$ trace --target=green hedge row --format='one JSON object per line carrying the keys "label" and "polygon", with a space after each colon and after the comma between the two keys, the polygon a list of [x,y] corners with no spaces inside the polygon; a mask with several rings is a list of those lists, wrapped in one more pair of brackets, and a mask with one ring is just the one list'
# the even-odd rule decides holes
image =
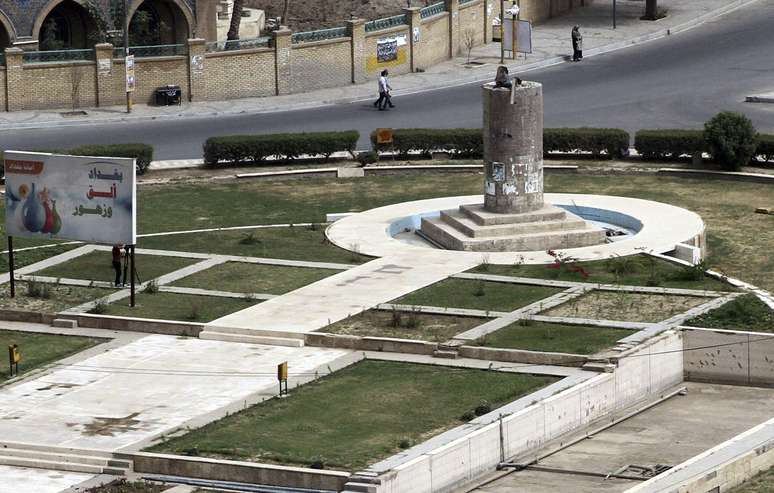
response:
{"label": "green hedge row", "polygon": [[[450,152],[456,157],[469,158],[483,156],[483,145],[481,129],[410,129],[394,129],[393,134],[393,143],[380,145],[376,144],[376,132],[371,133],[371,141],[374,149],[381,151],[393,150],[403,155],[416,152],[428,157],[433,150],[442,150]],[[570,129],[560,128],[553,129],[546,128],[544,132],[543,148],[545,153],[553,151],[560,152],[589,152],[596,156],[620,157],[629,147],[629,134],[625,131],[617,129],[577,128]]]}
{"label": "green hedge row", "polygon": [[[153,160],[154,148],[148,144],[131,143],[129,144],[103,144],[83,145],[68,149],[54,150],[40,150],[36,152],[58,153],[85,156],[102,157],[115,157],[132,158],[136,159],[136,164],[137,174],[141,175],[145,173]],[[0,178],[4,177],[4,169],[2,156],[0,152]]]}
{"label": "green hedge row", "polygon": [[357,131],[353,131],[282,134],[250,135],[240,135],[209,138],[204,145],[204,166],[213,167],[228,164],[260,163],[271,156],[280,160],[292,160],[302,156],[321,156],[327,159],[335,152],[346,151],[350,153],[354,153],[359,136]]}
{"label": "green hedge row", "polygon": [[[635,136],[635,149],[646,159],[676,159],[682,156],[691,156],[698,152],[704,152],[711,153],[709,146],[705,139],[704,130],[661,129],[657,130],[639,130]],[[754,155],[759,161],[774,161],[774,135],[768,134],[758,134],[756,149]]]}
{"label": "green hedge row", "polygon": [[703,130],[660,129],[656,130],[640,130],[635,135],[635,149],[646,159],[674,159],[684,156],[691,156],[696,153],[705,151],[707,147]]}

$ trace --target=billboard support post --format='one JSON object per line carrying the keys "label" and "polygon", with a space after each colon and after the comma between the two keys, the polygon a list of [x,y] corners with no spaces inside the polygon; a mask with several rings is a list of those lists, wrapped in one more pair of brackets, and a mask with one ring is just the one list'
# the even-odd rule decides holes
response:
{"label": "billboard support post", "polygon": [[10,297],[15,299],[15,288],[14,265],[13,242],[13,237],[8,235],[7,240],[9,252],[9,264],[10,286]]}
{"label": "billboard support post", "polygon": [[130,260],[129,258],[130,266],[130,288],[131,292],[130,297],[130,306],[135,307],[135,254],[135,250],[136,246],[132,244],[130,252]]}

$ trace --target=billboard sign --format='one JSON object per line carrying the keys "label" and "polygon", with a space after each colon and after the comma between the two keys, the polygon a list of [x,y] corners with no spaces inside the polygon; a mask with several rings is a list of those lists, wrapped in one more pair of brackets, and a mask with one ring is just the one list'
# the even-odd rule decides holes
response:
{"label": "billboard sign", "polygon": [[69,156],[39,153],[7,151],[4,153],[5,163],[6,231],[9,236],[45,239],[66,239],[93,243],[134,245],[136,241],[136,171],[134,159]]}
{"label": "billboard sign", "polygon": [[387,39],[380,39],[377,43],[377,60],[381,63],[398,60],[398,38],[389,38]]}

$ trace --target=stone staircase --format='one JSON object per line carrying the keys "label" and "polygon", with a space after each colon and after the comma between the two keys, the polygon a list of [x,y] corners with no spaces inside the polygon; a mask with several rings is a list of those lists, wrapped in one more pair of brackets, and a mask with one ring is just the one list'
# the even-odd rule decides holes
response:
{"label": "stone staircase", "polygon": [[442,211],[439,218],[423,218],[421,229],[424,234],[447,249],[470,251],[535,251],[559,248],[573,248],[605,243],[605,234],[603,230],[592,225],[581,218],[563,209],[548,205],[535,211],[518,214],[503,214],[487,212],[482,205],[462,206],[457,210]]}
{"label": "stone staircase", "polygon": [[31,444],[8,442],[0,442],[0,465],[54,470],[74,472],[98,475],[103,474],[122,476],[133,469],[132,461],[114,458],[112,453],[104,451],[88,450]]}
{"label": "stone staircase", "polygon": [[376,493],[382,481],[379,479],[377,474],[366,471],[361,472],[357,472],[351,476],[341,493]]}

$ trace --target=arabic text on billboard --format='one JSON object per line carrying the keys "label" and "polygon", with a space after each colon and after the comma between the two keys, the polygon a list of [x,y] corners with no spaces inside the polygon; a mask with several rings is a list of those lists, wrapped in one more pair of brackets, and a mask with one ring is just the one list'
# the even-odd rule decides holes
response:
{"label": "arabic text on billboard", "polygon": [[54,239],[68,239],[94,243],[117,244],[136,244],[136,202],[135,159],[84,157],[5,151],[6,199],[6,231],[9,236]]}

